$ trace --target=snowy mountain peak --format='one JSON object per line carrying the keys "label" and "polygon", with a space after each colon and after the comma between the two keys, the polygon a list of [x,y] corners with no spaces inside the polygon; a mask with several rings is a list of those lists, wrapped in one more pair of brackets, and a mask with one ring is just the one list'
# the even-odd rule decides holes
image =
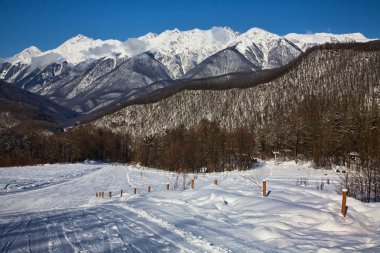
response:
{"label": "snowy mountain peak", "polygon": [[89,43],[87,42],[92,41],[94,40],[86,36],[79,34],[67,40],[58,47],[57,49],[60,48],[71,46],[71,44],[77,44]]}
{"label": "snowy mountain peak", "polygon": [[90,38],[81,34],[79,34],[75,36],[66,41],[64,44],[67,43],[78,43],[91,40],[94,40]]}
{"label": "snowy mountain peak", "polygon": [[8,62],[12,64],[17,63],[30,64],[33,58],[36,57],[42,53],[42,51],[37,48],[38,47],[32,46],[30,47],[25,49],[8,60]]}
{"label": "snowy mountain peak", "polygon": [[282,38],[280,36],[267,31],[260,28],[255,28],[257,27],[249,29],[249,30],[241,35],[242,38],[248,38],[250,39],[255,38],[255,40],[262,39],[278,39]]}
{"label": "snowy mountain peak", "polygon": [[342,42],[340,43],[355,42],[366,42],[370,40],[360,33],[340,34],[323,33],[307,34],[301,34],[291,33],[284,36],[287,39],[291,41],[304,51],[308,48],[312,46],[321,44],[330,43],[337,43]]}
{"label": "snowy mountain peak", "polygon": [[34,46],[32,46],[24,50],[23,51],[23,52],[27,52],[34,55],[34,56],[40,54],[42,51],[36,47]]}
{"label": "snowy mountain peak", "polygon": [[143,40],[154,38],[158,36],[156,33],[149,32],[149,33],[146,34],[146,35],[138,37],[138,39]]}
{"label": "snowy mountain peak", "polygon": [[180,33],[181,31],[177,28],[172,29],[174,30],[169,30],[170,32],[175,33]]}
{"label": "snowy mountain peak", "polygon": [[240,52],[244,53],[245,49],[253,44],[257,46],[262,50],[266,51],[270,49],[273,45],[275,43],[280,40],[283,40],[283,38],[277,35],[264,30],[259,28],[254,28],[250,29],[246,32],[239,35],[230,45],[231,46],[237,46],[237,48]]}
{"label": "snowy mountain peak", "polygon": [[[275,68],[281,66],[285,64],[296,57],[301,53],[299,49],[280,36],[269,32],[259,28],[254,27],[250,29],[246,32],[238,36],[229,46],[234,47],[250,61],[255,65],[265,69],[271,68]],[[277,56],[281,55],[281,57]]]}
{"label": "snowy mountain peak", "polygon": [[250,29],[245,33],[269,33],[269,32],[263,29],[256,27],[254,27]]}
{"label": "snowy mountain peak", "polygon": [[117,40],[105,40],[105,41],[98,39],[95,40],[80,34],[68,40],[58,47],[58,48],[48,51],[48,53],[52,53],[60,55],[67,61],[72,64],[77,64],[83,61],[90,60],[94,60],[99,59],[106,56],[118,54],[125,54],[123,43]]}

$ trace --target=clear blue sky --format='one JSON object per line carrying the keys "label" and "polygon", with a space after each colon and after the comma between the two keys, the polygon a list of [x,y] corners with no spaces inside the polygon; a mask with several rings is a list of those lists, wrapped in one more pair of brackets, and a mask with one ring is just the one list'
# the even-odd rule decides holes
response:
{"label": "clear blue sky", "polygon": [[0,57],[9,57],[27,47],[34,45],[43,50],[55,48],[66,40],[78,34],[82,34],[97,39],[107,39],[111,38],[122,40],[143,35],[149,32],[159,33],[165,30],[176,28],[183,30],[187,30],[195,28],[208,29],[214,26],[228,26],[237,31],[243,32],[253,27],[258,27],[280,35],[286,34],[291,32],[302,33],[329,32],[334,33],[343,33],[360,32],[370,38],[380,38],[380,0],[345,0],[339,1],[275,0],[228,0],[155,0],[118,0],[114,1],[98,0],[0,0]]}

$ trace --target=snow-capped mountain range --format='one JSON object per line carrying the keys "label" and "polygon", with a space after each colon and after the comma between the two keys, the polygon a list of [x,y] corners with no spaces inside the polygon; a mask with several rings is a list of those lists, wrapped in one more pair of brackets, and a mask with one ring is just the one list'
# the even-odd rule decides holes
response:
{"label": "snow-capped mountain range", "polygon": [[[121,97],[127,97],[130,92],[164,79],[201,78],[221,75],[234,72],[251,71],[280,67],[291,61],[308,48],[312,46],[326,43],[349,42],[365,42],[369,40],[359,33],[337,35],[324,33],[310,34],[291,34],[280,36],[258,28],[253,28],[244,33],[238,33],[227,27],[215,27],[208,30],[193,29],[188,31],[170,30],[165,31],[160,34],[149,33],[137,38],[130,38],[125,41],[92,39],[82,35],[78,35],[68,40],[58,47],[44,52],[33,46],[26,49],[0,64],[0,78],[33,92],[47,96],[53,100],[79,112],[89,112],[93,109],[104,106]],[[100,93],[105,99],[97,100]],[[158,76],[151,75],[158,72]],[[131,63],[122,64],[127,61]]]}
{"label": "snow-capped mountain range", "polygon": [[[178,71],[183,74],[209,56],[228,47],[236,46],[237,50],[247,57],[251,61],[258,59],[264,60],[261,63],[262,67],[267,68],[274,67],[268,63],[271,51],[281,44],[290,49],[290,54],[295,55],[299,54],[299,49],[305,51],[308,47],[326,43],[349,42],[365,42],[369,40],[360,33],[345,34],[337,35],[327,33],[305,34],[299,34],[291,33],[282,37],[258,28],[253,28],[244,33],[240,34],[227,27],[221,28],[215,27],[209,30],[203,30],[195,29],[187,31],[180,31],[177,29],[165,31],[158,35],[153,33],[149,33],[141,37],[128,39],[123,42],[116,40],[108,40],[92,39],[80,34],[68,40],[55,49],[50,50],[43,52],[34,46],[28,48],[8,59],[6,61],[12,64],[22,63],[23,64],[33,64],[37,67],[44,67],[52,63],[60,63],[65,61],[74,65],[87,60],[93,61],[103,57],[119,55],[130,57],[148,51],[152,52],[162,63],[168,67],[175,77],[179,77]],[[170,66],[175,65],[174,58],[177,58],[183,68],[179,69]],[[165,59],[168,57],[173,59]]]}

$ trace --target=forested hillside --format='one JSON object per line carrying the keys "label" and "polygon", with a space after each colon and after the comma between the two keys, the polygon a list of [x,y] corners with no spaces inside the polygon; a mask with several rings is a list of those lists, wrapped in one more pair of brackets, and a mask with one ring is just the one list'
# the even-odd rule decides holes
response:
{"label": "forested hillside", "polygon": [[94,122],[95,125],[107,127],[119,131],[127,132],[135,136],[145,136],[154,134],[181,124],[191,128],[203,119],[219,122],[224,129],[231,130],[238,127],[246,127],[250,129],[254,129],[283,115],[289,115],[296,111],[297,106],[309,96],[313,96],[336,101],[343,101],[349,97],[354,97],[363,106],[368,106],[373,103],[379,104],[380,94],[380,43],[358,47],[347,45],[319,47],[314,49],[302,56],[295,62],[291,63],[287,72],[270,82],[246,89],[212,90],[186,90],[155,103],[129,106],[114,113],[103,117]]}

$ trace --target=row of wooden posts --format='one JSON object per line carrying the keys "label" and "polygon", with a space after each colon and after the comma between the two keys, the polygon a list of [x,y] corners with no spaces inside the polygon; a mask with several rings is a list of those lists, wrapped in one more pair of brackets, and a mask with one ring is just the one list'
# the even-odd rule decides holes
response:
{"label": "row of wooden posts", "polygon": [[[346,204],[347,194],[347,190],[345,189],[343,190],[342,201],[342,205],[341,212],[344,218],[346,216],[347,208]],[[262,182],[262,197],[267,197],[266,182],[265,178]],[[104,192],[97,192],[95,197],[104,198]],[[191,189],[195,189],[195,185],[194,178],[191,182]],[[166,184],[166,190],[170,190],[170,184]],[[216,178],[214,181],[214,185],[218,185],[218,181]],[[121,188],[120,193],[120,197],[124,196],[123,195],[123,191]],[[137,188],[134,188],[134,193],[136,196],[137,192]],[[112,198],[112,193],[110,190],[109,194],[109,198]],[[151,186],[148,186],[148,192],[151,192]]]}
{"label": "row of wooden posts", "polygon": [[[100,198],[104,198],[104,192],[97,192],[96,195],[96,197]],[[194,178],[191,183],[191,188],[194,189],[195,187],[195,185]],[[170,190],[170,184],[166,184],[166,189],[169,190]],[[121,188],[120,193],[120,197],[124,196],[123,195],[123,191]],[[109,194],[109,198],[112,198],[112,193],[110,190]],[[151,192],[151,186],[148,186],[148,192]],[[137,194],[137,188],[134,188],[134,194]],[[215,179],[214,184],[217,185],[218,183],[217,184],[217,179]]]}

